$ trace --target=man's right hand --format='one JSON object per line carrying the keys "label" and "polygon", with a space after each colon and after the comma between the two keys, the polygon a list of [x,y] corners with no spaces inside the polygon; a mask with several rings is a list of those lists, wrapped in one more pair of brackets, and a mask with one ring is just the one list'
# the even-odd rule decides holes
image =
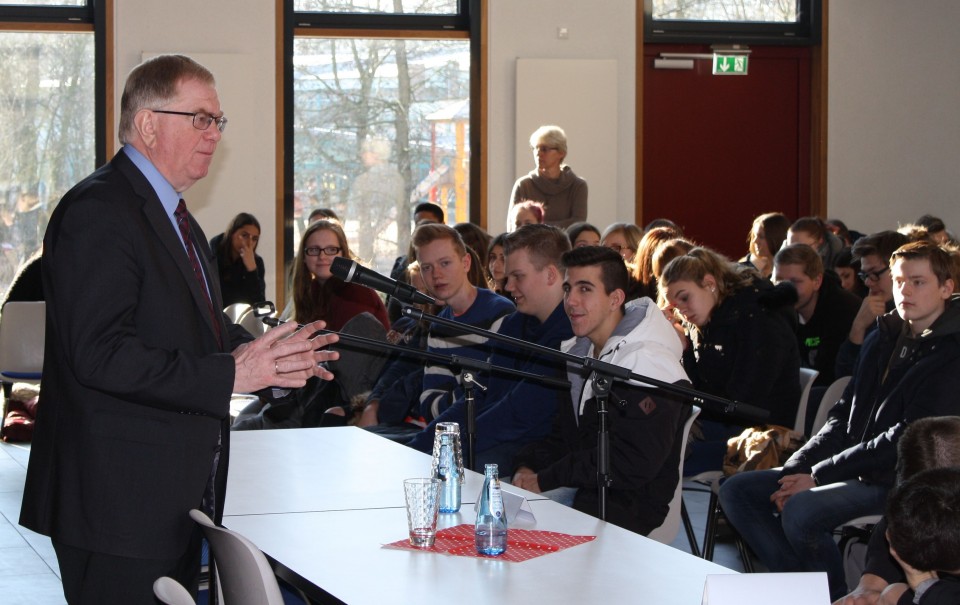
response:
{"label": "man's right hand", "polygon": [[234,393],[250,393],[267,387],[296,388],[304,386],[309,378],[316,376],[326,380],[333,380],[333,375],[319,363],[338,359],[338,352],[317,349],[338,342],[338,335],[333,333],[320,335],[311,340],[310,336],[325,327],[325,322],[317,321],[298,329],[296,322],[288,322],[270,330],[255,340],[237,347],[232,353],[235,363]]}

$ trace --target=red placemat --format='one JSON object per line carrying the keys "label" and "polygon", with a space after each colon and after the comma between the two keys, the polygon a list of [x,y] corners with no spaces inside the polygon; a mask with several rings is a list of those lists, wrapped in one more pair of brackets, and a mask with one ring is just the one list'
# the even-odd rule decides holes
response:
{"label": "red placemat", "polygon": [[399,540],[393,543],[385,544],[383,548],[401,549],[480,558],[487,558],[515,562],[520,562],[565,549],[594,540],[597,536],[577,536],[548,531],[513,529],[508,530],[508,546],[505,552],[498,556],[483,555],[476,552],[474,540],[474,526],[470,524],[463,524],[437,531],[435,544],[429,548],[418,548],[411,546],[408,539]]}

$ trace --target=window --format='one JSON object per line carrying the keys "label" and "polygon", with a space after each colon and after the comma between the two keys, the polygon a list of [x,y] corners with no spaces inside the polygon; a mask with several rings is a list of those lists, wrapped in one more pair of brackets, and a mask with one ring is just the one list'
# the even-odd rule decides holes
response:
{"label": "window", "polygon": [[0,68],[0,149],[0,282],[5,300],[10,286],[20,267],[39,252],[49,216],[62,195],[104,160],[104,135],[98,127],[98,98],[102,100],[102,62],[98,58],[95,29],[95,10],[86,0],[74,0],[71,8],[64,8],[69,2],[63,0],[56,7],[0,5]]}
{"label": "window", "polygon": [[821,0],[644,0],[644,35],[647,42],[707,43],[726,42],[732,43],[787,44],[807,45],[819,43]]}
{"label": "window", "polygon": [[[470,32],[463,28],[467,12],[466,3],[449,0],[355,0],[296,0],[295,5],[315,12],[295,14],[289,73],[289,126],[285,130],[289,179],[286,189],[285,259],[291,262],[312,209],[333,208],[344,225],[352,252],[377,271],[389,273],[396,257],[405,254],[412,228],[412,210],[417,203],[428,200],[444,207],[449,223],[471,220],[471,90],[473,83],[473,47]],[[347,10],[356,11],[352,15],[335,14]]]}

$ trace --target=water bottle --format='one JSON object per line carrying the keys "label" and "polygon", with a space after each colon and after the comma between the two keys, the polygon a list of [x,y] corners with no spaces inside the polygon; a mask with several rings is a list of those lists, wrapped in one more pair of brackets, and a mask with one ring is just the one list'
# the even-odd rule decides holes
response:
{"label": "water bottle", "polygon": [[437,424],[436,428],[432,466],[433,476],[441,481],[440,507],[440,513],[454,513],[460,510],[461,504],[461,487],[464,476],[461,447],[459,437],[459,425],[454,422]]}
{"label": "water bottle", "polygon": [[498,464],[486,464],[484,484],[481,491],[475,528],[475,542],[477,553],[496,556],[503,553],[507,547],[507,523],[498,474]]}

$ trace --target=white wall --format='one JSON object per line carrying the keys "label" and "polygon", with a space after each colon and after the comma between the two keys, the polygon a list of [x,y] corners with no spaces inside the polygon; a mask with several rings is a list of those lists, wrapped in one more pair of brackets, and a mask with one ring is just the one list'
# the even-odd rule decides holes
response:
{"label": "white wall", "polygon": [[231,218],[240,211],[252,212],[261,223],[262,233],[258,253],[265,259],[268,300],[275,297],[276,192],[275,149],[275,4],[266,0],[210,0],[203,2],[188,0],[115,0],[116,121],[119,117],[120,94],[127,74],[140,62],[142,54],[173,52],[192,56],[211,70],[217,79],[219,97],[228,125],[207,178],[199,182],[183,196],[209,238],[223,231]]}
{"label": "white wall", "polygon": [[[927,0],[907,6],[897,0],[835,0],[830,3],[828,213],[863,231],[880,230],[930,211],[943,217],[951,228],[960,231],[960,73],[954,61],[960,54],[960,38],[951,30],[960,19],[960,3],[950,0]],[[230,124],[209,177],[188,192],[192,209],[210,236],[223,229],[237,211],[252,211],[264,225],[261,252],[267,264],[268,297],[274,295],[275,235],[275,4],[267,0],[165,0],[117,0],[115,8],[117,108],[123,80],[144,52],[199,53],[218,63],[221,102]],[[635,137],[636,0],[489,0],[488,97],[488,228],[495,233],[503,222],[517,162],[515,76],[516,58],[614,59],[618,67],[617,116],[593,116],[598,122],[614,120],[620,137],[615,149],[571,149],[569,164],[577,170],[577,155],[606,153],[617,166],[616,200],[591,200],[590,215],[634,220]],[[557,39],[557,27],[569,28],[568,40]],[[577,82],[569,83],[570,95],[577,95]]]}
{"label": "white wall", "polygon": [[956,62],[960,52],[960,40],[955,31],[960,18],[960,4],[954,0],[928,0],[908,4],[898,0],[834,0],[829,4],[828,214],[865,233],[890,228],[928,212],[940,216],[955,233],[960,229],[960,71]]}
{"label": "white wall", "polygon": [[[568,0],[489,0],[488,103],[488,145],[485,153],[488,164],[488,231],[496,234],[504,225],[511,188],[516,178],[517,155],[522,152],[529,157],[528,170],[534,168],[526,139],[516,142],[516,62],[517,58],[576,59],[611,59],[617,61],[617,115],[609,116],[598,113],[584,119],[600,124],[614,122],[618,135],[617,144],[610,148],[594,149],[579,147],[572,141],[566,162],[579,174],[578,158],[601,157],[616,165],[616,178],[610,199],[599,199],[593,196],[594,186],[588,174],[583,174],[591,188],[588,216],[601,229],[614,220],[635,220],[635,144],[636,0],[592,0],[588,2]],[[566,83],[567,95],[578,95],[578,81]],[[569,39],[557,39],[558,27],[567,27]]]}

